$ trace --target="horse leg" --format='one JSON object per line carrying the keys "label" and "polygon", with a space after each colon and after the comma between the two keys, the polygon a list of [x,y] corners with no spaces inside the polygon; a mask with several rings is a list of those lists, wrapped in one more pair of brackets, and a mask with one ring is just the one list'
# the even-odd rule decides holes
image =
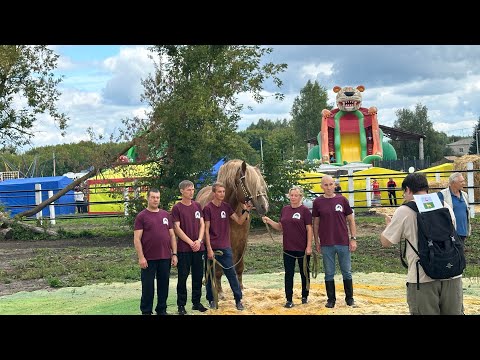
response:
{"label": "horse leg", "polygon": [[219,300],[223,300],[225,299],[221,283],[221,278],[223,274],[223,272],[221,268],[217,268],[216,270],[215,277],[215,282],[218,294],[218,298]]}

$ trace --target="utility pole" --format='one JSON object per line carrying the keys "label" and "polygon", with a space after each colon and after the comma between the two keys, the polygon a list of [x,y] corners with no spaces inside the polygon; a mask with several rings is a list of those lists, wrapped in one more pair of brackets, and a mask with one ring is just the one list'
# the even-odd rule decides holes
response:
{"label": "utility pole", "polygon": [[[263,173],[264,168],[263,161],[264,161],[263,150],[263,140],[261,136],[260,139],[260,143],[261,159],[261,169]],[[477,147],[478,149],[478,144]]]}
{"label": "utility pole", "polygon": [[53,175],[55,178],[56,174],[56,163],[55,156],[55,152],[53,152]]}

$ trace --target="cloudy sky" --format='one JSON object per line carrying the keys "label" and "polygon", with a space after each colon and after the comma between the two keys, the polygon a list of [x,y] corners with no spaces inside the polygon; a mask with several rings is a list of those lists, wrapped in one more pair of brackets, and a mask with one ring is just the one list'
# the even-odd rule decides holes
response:
{"label": "cloudy sky", "polygon": [[[290,113],[293,102],[308,80],[315,81],[328,89],[329,103],[334,104],[335,97],[332,89],[335,85],[344,86],[364,85],[366,89],[363,95],[363,107],[377,106],[380,125],[392,126],[396,118],[395,111],[402,108],[414,109],[417,102],[427,106],[429,116],[436,130],[445,132],[449,135],[471,136],[475,125],[480,115],[480,46],[447,45],[341,45],[274,45],[268,60],[288,64],[288,69],[280,75],[284,86],[279,90],[285,94],[283,102],[269,97],[261,104],[257,104],[247,95],[239,97],[246,106],[252,106],[254,110],[245,110],[239,124],[239,130],[244,130],[249,124],[257,122],[261,118],[273,120],[291,118]],[[59,132],[47,118],[42,118],[37,125],[33,146],[38,146],[76,142],[89,139],[86,129],[91,126],[97,134],[109,135],[117,132],[121,125],[121,119],[142,116],[148,108],[139,100],[143,90],[141,80],[154,70],[146,46],[65,45],[51,47],[60,55],[57,73],[65,77],[59,88],[62,94],[58,107],[71,118],[66,137],[61,137]],[[270,84],[265,84],[266,95],[277,90]]]}

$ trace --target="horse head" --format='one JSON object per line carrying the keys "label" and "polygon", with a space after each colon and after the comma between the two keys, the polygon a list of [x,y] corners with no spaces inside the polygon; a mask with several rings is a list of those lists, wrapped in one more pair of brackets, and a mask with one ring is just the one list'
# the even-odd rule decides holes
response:
{"label": "horse head", "polygon": [[263,177],[258,167],[247,165],[244,160],[237,172],[235,180],[236,188],[236,198],[239,203],[244,203],[248,201],[251,201],[255,209],[260,216],[264,215],[268,212],[269,206],[267,194],[267,187]]}

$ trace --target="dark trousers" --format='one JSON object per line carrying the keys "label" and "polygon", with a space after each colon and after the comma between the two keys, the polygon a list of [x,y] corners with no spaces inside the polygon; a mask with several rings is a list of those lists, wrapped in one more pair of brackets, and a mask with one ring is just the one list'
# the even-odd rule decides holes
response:
{"label": "dark trousers", "polygon": [[285,273],[285,293],[287,301],[292,301],[293,295],[293,286],[294,282],[295,264],[297,259],[300,271],[302,286],[302,297],[308,297],[309,293],[307,286],[307,275],[310,280],[309,262],[310,264],[310,255],[307,255],[307,274],[304,273],[303,265],[304,263],[304,251],[284,251],[283,256],[284,265]]}
{"label": "dark trousers", "polygon": [[84,201],[77,201],[79,200],[75,201],[76,207],[77,209],[77,213],[84,213]]}
{"label": "dark trousers", "polygon": [[202,283],[204,268],[205,251],[200,251],[196,252],[178,252],[178,262],[177,267],[178,271],[177,294],[177,306],[185,306],[187,301],[187,280],[191,269],[192,277],[192,304],[195,305],[200,303],[202,292]]}
{"label": "dark trousers", "polygon": [[395,191],[389,191],[388,194],[389,199],[390,203],[390,205],[395,205],[393,204],[397,205],[397,202],[396,195]]}
{"label": "dark trousers", "polygon": [[140,307],[142,314],[152,314],[155,286],[155,277],[157,281],[157,305],[155,309],[156,313],[158,313],[166,311],[169,286],[169,281],[171,265],[171,259],[162,259],[158,260],[147,260],[149,266],[145,269],[141,269],[141,275],[142,293]]}

